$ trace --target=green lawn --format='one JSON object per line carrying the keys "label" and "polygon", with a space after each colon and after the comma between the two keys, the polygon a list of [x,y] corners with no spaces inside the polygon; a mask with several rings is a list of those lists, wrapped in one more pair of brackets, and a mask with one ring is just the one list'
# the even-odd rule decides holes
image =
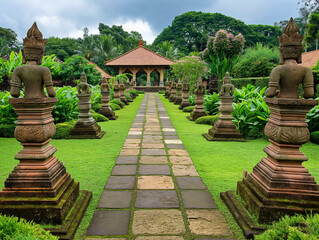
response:
{"label": "green lawn", "polygon": [[[241,231],[233,219],[227,208],[220,199],[220,192],[231,190],[236,190],[236,182],[242,179],[243,171],[245,169],[251,172],[253,167],[266,155],[262,149],[270,143],[265,140],[252,140],[245,142],[209,142],[200,134],[207,132],[211,126],[207,125],[200,125],[185,119],[189,114],[178,110],[178,106],[171,103],[161,95],[159,95],[177,132],[179,137],[182,141],[190,155],[199,174],[207,186],[218,206],[227,219],[232,229],[238,237],[242,237]],[[311,143],[307,143],[302,147],[302,151],[310,160],[303,164],[318,181],[319,178],[319,146]]]}
{"label": "green lawn", "polygon": [[[65,164],[67,170],[75,180],[80,182],[80,188],[84,190],[88,190],[93,192],[93,197],[78,231],[77,231],[75,239],[82,239],[90,222],[96,206],[101,195],[105,184],[109,176],[116,159],[122,147],[130,127],[135,117],[137,111],[143,99],[144,95],[142,94],[135,99],[130,105],[116,112],[119,117],[116,121],[101,122],[99,124],[106,133],[102,139],[90,139],[80,140],[76,139],[68,140],[52,140],[51,144],[57,147],[58,151],[54,154],[59,160]],[[21,148],[18,141],[13,138],[0,138],[0,150],[1,154],[0,163],[0,182],[3,188],[5,180],[18,162],[14,160],[14,156]]]}

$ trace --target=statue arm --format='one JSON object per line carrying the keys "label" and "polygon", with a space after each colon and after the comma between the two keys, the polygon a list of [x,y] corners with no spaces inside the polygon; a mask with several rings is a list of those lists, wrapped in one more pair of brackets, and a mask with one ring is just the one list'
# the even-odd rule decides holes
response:
{"label": "statue arm", "polygon": [[305,98],[309,98],[313,97],[314,93],[314,83],[312,71],[308,68],[306,68],[305,77],[304,75],[303,84],[303,97]]}
{"label": "statue arm", "polygon": [[56,93],[53,87],[52,77],[51,73],[49,69],[45,69],[43,76],[43,78],[44,84],[47,90],[47,92],[50,98],[51,97],[55,97]]}
{"label": "statue arm", "polygon": [[223,86],[221,86],[221,89],[219,93],[220,96],[224,96],[225,91],[225,87]]}
{"label": "statue arm", "polygon": [[232,96],[234,94],[235,90],[235,88],[233,84],[231,87],[230,95]]}
{"label": "statue arm", "polygon": [[279,86],[280,76],[280,72],[278,68],[274,68],[271,73],[270,76],[268,87],[265,92],[265,96],[268,97],[272,97],[277,96],[277,90]]}
{"label": "statue arm", "polygon": [[17,69],[15,69],[13,73],[12,78],[10,82],[10,94],[14,97],[18,98],[20,95],[21,84],[21,80],[19,76],[19,70]]}

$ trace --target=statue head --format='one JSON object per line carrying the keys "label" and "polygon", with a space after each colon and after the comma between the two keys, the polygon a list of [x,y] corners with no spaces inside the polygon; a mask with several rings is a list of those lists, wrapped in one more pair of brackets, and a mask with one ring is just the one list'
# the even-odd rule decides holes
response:
{"label": "statue head", "polygon": [[223,79],[223,84],[227,84],[231,83],[230,79],[230,75],[229,72],[226,72],[225,77]]}
{"label": "statue head", "polygon": [[292,18],[291,17],[287,25],[284,29],[281,37],[278,37],[279,40],[280,64],[284,64],[284,61],[288,59],[294,59],[298,62],[296,63],[301,63],[302,61],[301,56],[303,48],[302,45],[303,38],[304,36],[299,34],[299,28],[296,24]]}
{"label": "statue head", "polygon": [[87,83],[87,79],[84,71],[83,71],[80,78],[80,82],[83,83]]}
{"label": "statue head", "polygon": [[102,77],[101,82],[101,84],[106,84],[107,82],[107,78],[106,77]]}
{"label": "statue head", "polygon": [[36,61],[39,66],[42,62],[43,55],[45,47],[47,40],[43,39],[43,35],[42,34],[39,30],[35,21],[27,33],[27,37],[23,39],[23,45],[24,47],[22,51],[23,60],[22,61],[24,65],[27,61]]}

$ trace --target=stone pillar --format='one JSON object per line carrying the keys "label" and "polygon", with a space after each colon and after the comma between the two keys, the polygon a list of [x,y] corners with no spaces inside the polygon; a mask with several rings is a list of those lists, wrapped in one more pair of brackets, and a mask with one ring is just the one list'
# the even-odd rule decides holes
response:
{"label": "stone pillar", "polygon": [[190,106],[189,98],[189,94],[190,84],[188,82],[184,82],[183,85],[183,97],[182,102],[179,107],[180,111],[181,110],[186,107]]}
{"label": "stone pillar", "polygon": [[205,90],[205,88],[202,83],[199,83],[195,91],[195,109],[189,114],[191,115],[187,117],[189,120],[194,121],[198,118],[207,115],[205,111],[204,112],[203,102]]}
{"label": "stone pillar", "polygon": [[174,79],[173,78],[171,85],[171,89],[169,99],[170,102],[175,102],[176,96],[176,83]]}
{"label": "stone pillar", "polygon": [[165,85],[166,88],[165,91],[164,97],[167,98],[169,97],[170,87],[170,82],[168,78],[167,79]]}
{"label": "stone pillar", "polygon": [[106,79],[104,78],[102,79],[101,90],[102,99],[101,97],[102,104],[102,108],[99,111],[99,113],[105,116],[110,120],[116,120],[118,116],[117,117],[109,104],[110,98],[110,86]]}
{"label": "stone pillar", "polygon": [[144,68],[145,73],[146,71],[147,77],[147,81],[146,86],[151,86],[150,79],[150,77],[152,70],[150,67],[145,67],[147,68]]}
{"label": "stone pillar", "polygon": [[122,101],[125,105],[129,105],[129,103],[125,97],[125,86],[123,82],[123,80],[122,80],[119,86],[120,92],[120,101]]}
{"label": "stone pillar", "polygon": [[114,84],[113,88],[114,92],[114,99],[120,101],[120,88],[117,80]]}
{"label": "stone pillar", "polygon": [[183,87],[181,83],[180,78],[176,86],[177,92],[176,99],[174,103],[176,105],[180,105],[182,101],[182,87]]}
{"label": "stone pillar", "polygon": [[164,70],[165,69],[161,68],[159,70],[159,86],[164,86],[164,81],[163,80],[164,74]]}

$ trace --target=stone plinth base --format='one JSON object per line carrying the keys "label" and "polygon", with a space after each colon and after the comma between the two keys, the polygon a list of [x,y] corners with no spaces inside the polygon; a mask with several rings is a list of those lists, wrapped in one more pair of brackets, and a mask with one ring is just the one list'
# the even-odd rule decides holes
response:
{"label": "stone plinth base", "polygon": [[110,106],[106,107],[105,107],[101,106],[103,107],[99,110],[98,114],[99,113],[103,115],[109,119],[110,120],[115,120],[119,117],[117,116],[116,116],[114,112],[111,108]]}
{"label": "stone plinth base", "polygon": [[180,110],[182,110],[186,107],[190,106],[190,105],[189,101],[182,101],[182,102],[179,107]]}
{"label": "stone plinth base", "polygon": [[209,129],[208,133],[201,134],[209,141],[237,141],[242,142],[246,141],[242,138],[242,136],[237,130],[232,120],[223,120],[219,119],[211,129]]}
{"label": "stone plinth base", "polygon": [[93,121],[84,122],[80,122],[78,121],[75,126],[72,130],[69,137],[67,138],[74,139],[100,139],[104,136],[105,132],[106,131],[101,131],[101,127],[96,123],[94,119],[93,120]]}
{"label": "stone plinth base", "polygon": [[123,96],[121,96],[120,99],[120,101],[124,103],[125,105],[129,105],[129,103],[125,97]]}
{"label": "stone plinth base", "polygon": [[190,116],[187,116],[186,118],[191,121],[194,121],[200,117],[205,116],[207,116],[207,114],[204,110],[200,111],[197,111],[193,110],[195,111],[191,112]]}
{"label": "stone plinth base", "polygon": [[175,102],[176,98],[176,96],[172,94],[170,94],[169,98],[169,102]]}
{"label": "stone plinth base", "polygon": [[180,105],[182,102],[182,97],[181,96],[179,97],[178,95],[174,103],[176,105]]}

